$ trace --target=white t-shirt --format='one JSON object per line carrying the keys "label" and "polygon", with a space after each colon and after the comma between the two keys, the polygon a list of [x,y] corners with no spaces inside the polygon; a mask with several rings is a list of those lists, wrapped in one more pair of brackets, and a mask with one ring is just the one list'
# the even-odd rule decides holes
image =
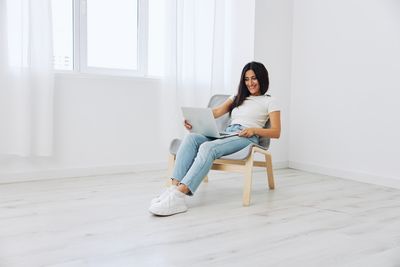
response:
{"label": "white t-shirt", "polygon": [[[262,95],[258,96],[248,96],[240,106],[233,109],[231,115],[231,124],[239,124],[247,128],[264,128],[265,124],[269,118],[269,113],[280,110],[277,103],[276,99],[270,96],[266,95]],[[235,96],[233,95],[229,97],[233,102]]]}

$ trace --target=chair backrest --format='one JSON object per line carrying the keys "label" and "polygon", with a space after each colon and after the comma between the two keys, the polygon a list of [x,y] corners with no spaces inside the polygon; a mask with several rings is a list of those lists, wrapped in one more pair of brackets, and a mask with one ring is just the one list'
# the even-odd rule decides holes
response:
{"label": "chair backrest", "polygon": [[[218,94],[217,95],[213,95],[210,99],[208,106],[209,108],[213,108],[221,104],[227,99],[228,99],[230,95]],[[219,130],[222,131],[230,124],[231,120],[231,119],[228,113],[216,119],[217,125]],[[270,138],[266,137],[260,137],[259,141],[259,145],[266,149],[268,149],[270,144]],[[270,121],[268,118],[268,120],[263,128],[270,128]]]}

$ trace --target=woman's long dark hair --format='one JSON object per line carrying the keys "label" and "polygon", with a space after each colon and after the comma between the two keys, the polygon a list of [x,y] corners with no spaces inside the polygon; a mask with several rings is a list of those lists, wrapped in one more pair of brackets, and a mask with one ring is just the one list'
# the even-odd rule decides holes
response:
{"label": "woman's long dark hair", "polygon": [[241,77],[238,88],[238,91],[230,108],[229,114],[231,115],[232,110],[237,107],[239,107],[250,94],[250,93],[245,83],[245,75],[248,70],[253,70],[255,74],[259,84],[260,88],[260,94],[263,95],[268,91],[269,85],[269,77],[268,72],[264,65],[262,63],[256,62],[253,61],[245,65],[242,71]]}

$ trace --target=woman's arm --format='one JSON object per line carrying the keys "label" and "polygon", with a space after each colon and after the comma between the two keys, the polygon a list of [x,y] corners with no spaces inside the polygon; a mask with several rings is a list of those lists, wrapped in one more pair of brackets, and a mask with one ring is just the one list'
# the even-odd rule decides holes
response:
{"label": "woman's arm", "polygon": [[214,118],[217,118],[229,112],[230,106],[231,106],[233,102],[229,97],[227,100],[220,105],[212,109]]}
{"label": "woman's arm", "polygon": [[266,129],[262,128],[247,128],[243,130],[239,133],[239,136],[250,137],[254,135],[257,135],[261,137],[278,138],[280,137],[281,130],[280,111],[277,111],[269,113],[269,119],[271,124],[270,128]]}

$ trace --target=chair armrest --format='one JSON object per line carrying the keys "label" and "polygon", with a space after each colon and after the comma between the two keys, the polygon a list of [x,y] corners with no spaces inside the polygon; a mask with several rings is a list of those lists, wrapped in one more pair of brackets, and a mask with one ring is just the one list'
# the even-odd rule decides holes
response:
{"label": "chair armrest", "polygon": [[183,140],[179,139],[175,138],[177,139],[173,139],[170,144],[169,149],[170,154],[175,155],[176,155],[177,152],[179,148],[182,141]]}

